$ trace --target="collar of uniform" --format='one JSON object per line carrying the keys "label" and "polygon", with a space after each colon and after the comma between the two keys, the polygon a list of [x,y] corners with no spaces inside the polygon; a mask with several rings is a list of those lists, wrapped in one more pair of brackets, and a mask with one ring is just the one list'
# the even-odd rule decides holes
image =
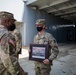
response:
{"label": "collar of uniform", "polygon": [[43,34],[38,34],[39,39],[40,38],[44,38],[46,32],[44,30]]}

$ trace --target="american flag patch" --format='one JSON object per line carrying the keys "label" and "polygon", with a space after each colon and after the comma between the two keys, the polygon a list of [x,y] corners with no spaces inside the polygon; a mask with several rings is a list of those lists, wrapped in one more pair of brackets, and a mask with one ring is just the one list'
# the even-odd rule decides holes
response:
{"label": "american flag patch", "polygon": [[14,47],[15,45],[15,44],[13,40],[11,39],[9,41]]}

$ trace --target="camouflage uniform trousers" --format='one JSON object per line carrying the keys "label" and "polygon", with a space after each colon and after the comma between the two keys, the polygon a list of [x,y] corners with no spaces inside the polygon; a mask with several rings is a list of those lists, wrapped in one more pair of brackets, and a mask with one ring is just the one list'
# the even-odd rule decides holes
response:
{"label": "camouflage uniform trousers", "polygon": [[35,62],[35,75],[50,75],[51,68],[51,64],[49,65],[47,65],[43,63],[39,62]]}
{"label": "camouflage uniform trousers", "polygon": [[[3,65],[0,65],[0,75],[13,75],[11,74],[6,70],[8,69],[5,69]],[[16,75],[29,75],[27,74],[29,73],[25,72],[24,71],[20,66],[19,70],[20,68],[20,72]],[[3,66],[3,70],[2,68]]]}
{"label": "camouflage uniform trousers", "polygon": [[9,74],[7,70],[5,70],[1,73],[0,74],[1,75],[12,75],[10,74]]}
{"label": "camouflage uniform trousers", "polygon": [[[0,74],[1,75],[12,75],[5,70],[4,72]],[[26,73],[22,73],[20,74],[20,73],[16,75],[27,75],[29,74],[25,72]]]}

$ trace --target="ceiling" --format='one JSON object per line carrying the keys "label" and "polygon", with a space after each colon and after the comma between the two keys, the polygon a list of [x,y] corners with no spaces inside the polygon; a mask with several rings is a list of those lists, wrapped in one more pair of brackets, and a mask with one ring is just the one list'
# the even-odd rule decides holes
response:
{"label": "ceiling", "polygon": [[62,18],[76,22],[76,0],[36,0],[36,1],[30,4],[29,5],[33,7],[33,6],[38,7],[39,10],[46,10],[48,14],[49,13],[54,14],[56,16],[60,16],[58,17]]}

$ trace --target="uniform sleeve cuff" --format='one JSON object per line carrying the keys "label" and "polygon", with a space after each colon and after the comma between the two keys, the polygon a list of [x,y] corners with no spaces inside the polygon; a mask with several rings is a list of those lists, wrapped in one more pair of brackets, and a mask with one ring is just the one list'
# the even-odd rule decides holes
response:
{"label": "uniform sleeve cuff", "polygon": [[52,60],[50,59],[48,59],[51,64],[52,62]]}

